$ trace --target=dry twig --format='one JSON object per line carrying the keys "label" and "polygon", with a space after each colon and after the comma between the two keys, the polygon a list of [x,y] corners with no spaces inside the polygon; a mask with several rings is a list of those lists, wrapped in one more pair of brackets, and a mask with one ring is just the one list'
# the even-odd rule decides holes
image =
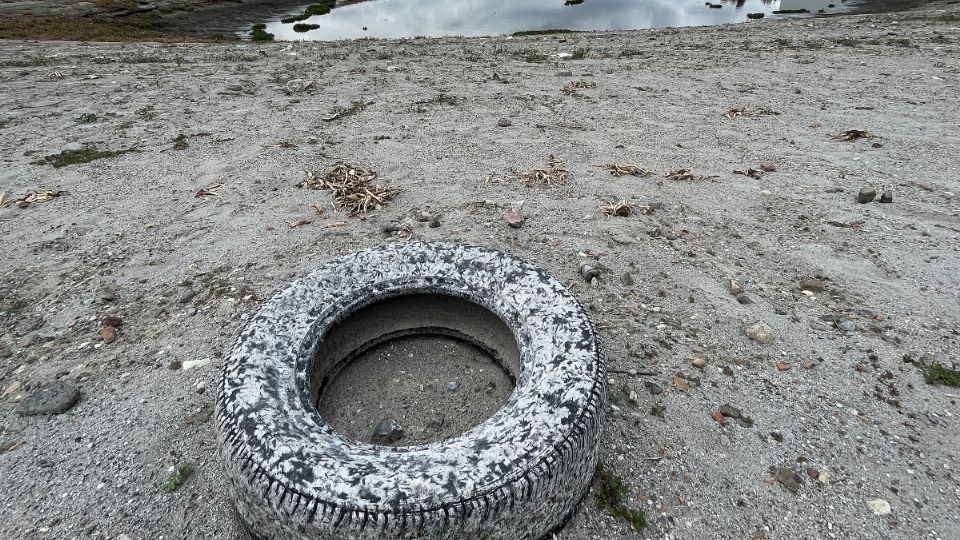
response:
{"label": "dry twig", "polygon": [[629,216],[633,208],[631,204],[625,200],[622,200],[618,202],[608,202],[600,205],[600,211],[605,215],[613,217],[625,217]]}
{"label": "dry twig", "polygon": [[853,129],[834,134],[826,134],[830,139],[844,141],[854,141],[860,139],[873,139],[875,136],[871,133],[867,131]]}
{"label": "dry twig", "polygon": [[548,165],[544,168],[537,168],[521,176],[526,183],[530,187],[538,185],[550,185],[562,183],[566,183],[569,171],[567,170],[563,161],[556,158],[551,154],[548,159]]}
{"label": "dry twig", "polygon": [[691,169],[687,168],[682,168],[677,170],[673,171],[664,176],[668,180],[686,180],[693,179],[693,174]]}
{"label": "dry twig", "polygon": [[[45,189],[38,191],[30,191],[18,198],[13,202],[20,208],[26,208],[33,204],[48,201],[67,193],[66,191],[58,190]],[[0,207],[5,206],[10,203],[4,202],[4,196],[0,196]]]}
{"label": "dry twig", "polygon": [[641,177],[648,177],[654,174],[652,170],[641,167],[625,164],[612,163],[597,166],[609,171],[612,176],[619,177],[626,175],[631,175]]}
{"label": "dry twig", "polygon": [[203,198],[211,196],[219,196],[220,189],[224,187],[224,183],[214,183],[201,189],[195,194],[195,198]]}
{"label": "dry twig", "polygon": [[321,177],[312,172],[307,172],[307,177],[296,185],[300,187],[304,187],[329,191],[335,199],[335,206],[340,209],[348,209],[353,216],[366,216],[369,211],[379,209],[395,197],[400,191],[389,186],[371,184],[377,177],[377,173],[371,170],[349,165],[339,161],[326,175]]}

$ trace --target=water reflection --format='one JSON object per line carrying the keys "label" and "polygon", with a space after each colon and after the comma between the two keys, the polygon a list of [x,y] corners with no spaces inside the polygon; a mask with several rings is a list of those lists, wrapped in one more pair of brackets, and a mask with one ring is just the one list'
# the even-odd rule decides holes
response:
{"label": "water reflection", "polygon": [[[320,28],[307,32],[294,32],[293,25],[278,22],[281,17],[301,13],[302,9],[278,16],[276,21],[268,24],[267,31],[273,33],[278,40],[326,40],[368,37],[396,38],[422,36],[434,37],[455,35],[474,36],[508,34],[518,31],[559,28],[575,30],[619,30],[682,26],[710,25],[745,21],[748,13],[764,12],[769,18],[773,11],[781,9],[806,9],[813,13],[823,9],[830,13],[842,12],[848,5],[836,0],[834,9],[826,7],[835,2],[818,0],[715,0],[711,2],[700,0],[585,0],[580,4],[565,5],[564,0],[368,0],[350,3],[342,2],[328,14],[309,18],[304,23],[317,24]],[[711,3],[722,7],[710,7]]]}

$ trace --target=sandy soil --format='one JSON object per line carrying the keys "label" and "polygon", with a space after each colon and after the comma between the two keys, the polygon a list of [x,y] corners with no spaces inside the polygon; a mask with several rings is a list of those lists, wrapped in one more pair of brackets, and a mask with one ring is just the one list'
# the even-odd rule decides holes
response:
{"label": "sandy soil", "polygon": [[[216,455],[211,390],[232,335],[265,297],[323,261],[367,246],[409,238],[452,239],[504,249],[536,262],[564,280],[596,316],[609,357],[611,402],[602,451],[603,461],[630,486],[629,504],[647,509],[648,526],[638,534],[590,501],[559,536],[565,540],[652,538],[960,538],[958,390],[926,384],[918,362],[957,363],[960,346],[960,138],[957,134],[960,10],[935,11],[674,30],[539,37],[249,45],[0,43],[0,187],[9,201],[41,187],[66,191],[52,200],[0,211],[0,538],[238,538]],[[403,191],[393,203],[363,221],[334,211],[326,194],[294,187],[306,169],[324,171],[339,159],[370,167]],[[71,411],[57,416],[19,416],[14,409],[37,388],[56,379],[78,386],[83,398]],[[565,161],[572,177],[562,186],[528,187],[515,177],[545,163],[550,153]],[[88,143],[127,154],[60,168],[35,161]],[[173,494],[161,489],[172,465],[194,463],[197,471]],[[652,177],[614,177],[596,165],[615,162],[649,167]],[[604,217],[597,208],[606,200],[625,200],[636,206],[630,217]],[[892,192],[893,204],[855,202],[863,186]],[[727,403],[753,420],[720,424],[710,414]],[[101,341],[101,320],[111,314],[124,320],[115,342]],[[604,271],[596,287],[583,283],[577,268],[587,258]],[[876,138],[843,143],[826,135],[853,129],[870,131]],[[745,331],[760,320],[771,328],[772,342],[750,340]],[[510,229],[501,214],[522,204],[526,224]],[[735,174],[769,160],[778,168],[757,178]],[[742,305],[727,289],[729,278],[740,280],[751,303]],[[367,104],[354,114],[322,120],[356,102]],[[665,173],[691,167],[694,179],[670,180]],[[440,216],[439,228],[415,219],[423,210]],[[197,198],[198,190],[221,182],[217,195]],[[551,55],[578,50],[583,59],[560,59]]]}

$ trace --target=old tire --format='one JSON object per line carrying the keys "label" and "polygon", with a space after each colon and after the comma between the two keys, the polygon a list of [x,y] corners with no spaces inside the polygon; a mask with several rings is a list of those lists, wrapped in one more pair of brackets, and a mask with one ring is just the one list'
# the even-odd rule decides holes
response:
{"label": "old tire", "polygon": [[[499,251],[450,243],[411,243],[376,247],[333,260],[276,294],[255,314],[237,338],[225,362],[216,408],[221,461],[231,484],[239,515],[254,539],[540,539],[563,524],[587,492],[596,465],[605,390],[602,352],[591,321],[574,297],[556,279],[528,263]],[[391,448],[347,440],[329,426],[312,405],[320,384],[321,348],[340,346],[339,355],[371,336],[354,338],[354,330],[326,339],[351,314],[409,298],[413,301],[435,300],[438,307],[403,311],[424,319],[423,329],[389,316],[381,333],[444,329],[479,342],[497,338],[482,334],[495,323],[465,328],[450,309],[445,317],[444,302],[464,302],[487,313],[508,328],[519,362],[516,387],[506,404],[489,419],[459,436],[427,445]]]}

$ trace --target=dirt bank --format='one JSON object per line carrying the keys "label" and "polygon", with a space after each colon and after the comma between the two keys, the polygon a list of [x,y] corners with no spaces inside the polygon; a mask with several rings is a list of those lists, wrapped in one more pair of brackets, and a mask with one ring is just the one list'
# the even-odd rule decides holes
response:
{"label": "dirt bank", "polygon": [[[927,385],[920,362],[951,365],[960,355],[960,138],[957,134],[960,10],[949,10],[671,30],[514,38],[211,45],[0,43],[0,188],[8,202],[40,189],[61,193],[0,210],[0,538],[235,538],[239,535],[216,458],[212,387],[232,335],[262,300],[297,276],[341,253],[407,238],[451,239],[503,249],[536,262],[568,283],[598,321],[609,359],[611,400],[601,458],[629,486],[628,505],[647,510],[647,527],[639,534],[589,500],[560,537],[566,540],[654,538],[958,538],[960,498],[957,388]],[[295,187],[305,169],[325,171],[340,159],[372,168],[401,191],[394,202],[363,220],[335,211],[327,194]],[[51,417],[18,415],[15,409],[40,386],[56,379],[77,387],[83,396],[69,412]],[[564,161],[571,177],[559,185],[528,187],[516,177],[546,163],[551,154]],[[163,489],[172,466],[193,463],[196,471],[171,494]],[[652,177],[613,176],[599,165],[617,162],[651,169]],[[604,272],[595,288],[583,282],[577,269],[588,258]],[[628,217],[601,216],[600,205],[623,200],[634,208]],[[503,213],[520,206],[527,220],[519,230],[504,222]],[[845,142],[827,136],[852,130],[873,136]],[[864,186],[878,191],[873,203],[856,203]],[[739,301],[729,290],[731,278],[746,290]],[[439,227],[417,219],[419,211],[438,217]],[[765,160],[777,169],[759,174]]]}

